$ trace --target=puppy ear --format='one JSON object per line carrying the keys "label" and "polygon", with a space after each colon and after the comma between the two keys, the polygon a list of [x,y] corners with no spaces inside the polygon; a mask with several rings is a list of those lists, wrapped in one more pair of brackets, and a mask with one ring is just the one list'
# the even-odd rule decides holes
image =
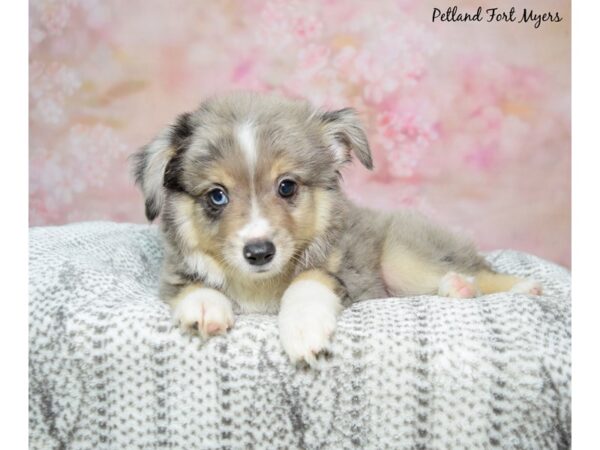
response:
{"label": "puppy ear", "polygon": [[190,112],[178,116],[175,122],[164,130],[152,141],[143,147],[132,156],[135,181],[141,188],[145,201],[145,213],[148,220],[152,221],[160,214],[164,201],[166,188],[182,190],[180,182],[182,156],[194,131]]}
{"label": "puppy ear", "polygon": [[341,164],[351,161],[351,152],[353,152],[362,164],[371,171],[373,167],[372,157],[367,138],[362,125],[355,110],[351,108],[345,108],[340,110],[326,112],[321,115],[321,119],[325,138],[329,147],[333,152],[336,159]]}

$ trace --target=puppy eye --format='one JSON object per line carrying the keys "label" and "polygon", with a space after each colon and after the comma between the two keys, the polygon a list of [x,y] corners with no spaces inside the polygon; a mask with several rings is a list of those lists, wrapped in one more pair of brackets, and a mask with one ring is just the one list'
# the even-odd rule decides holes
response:
{"label": "puppy eye", "polygon": [[229,203],[229,199],[227,195],[222,188],[215,188],[208,192],[208,197],[211,203],[215,206],[221,207],[226,205]]}
{"label": "puppy eye", "polygon": [[279,185],[278,190],[279,195],[284,198],[288,198],[292,196],[296,193],[297,189],[297,184],[296,182],[292,180],[286,179],[287,180],[282,180]]}

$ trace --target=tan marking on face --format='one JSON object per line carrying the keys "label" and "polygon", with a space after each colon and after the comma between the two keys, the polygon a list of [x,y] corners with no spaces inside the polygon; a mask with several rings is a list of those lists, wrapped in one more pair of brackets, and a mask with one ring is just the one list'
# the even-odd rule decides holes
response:
{"label": "tan marking on face", "polygon": [[305,242],[314,240],[316,236],[324,232],[329,224],[331,201],[329,194],[325,190],[319,189],[313,189],[303,195],[302,199],[298,201],[296,208],[292,214],[296,228],[296,237]]}
{"label": "tan marking on face", "polygon": [[197,226],[195,222],[195,212],[194,214],[195,202],[191,197],[181,194],[174,201],[177,231],[179,236],[186,244],[189,250],[200,248],[202,228]]}
{"label": "tan marking on face", "polygon": [[279,158],[274,161],[269,170],[269,175],[270,179],[276,181],[281,175],[292,172],[295,166],[289,161],[284,158]]}
{"label": "tan marking on face", "polygon": [[199,263],[198,258],[205,258],[204,263],[208,263],[212,267],[222,270],[222,265],[220,255],[221,253],[218,244],[220,240],[217,233],[208,225],[202,215],[196,213],[197,206],[194,199],[184,194],[180,194],[175,201],[175,208],[177,232],[179,236],[185,244],[185,248],[190,268],[196,269]]}
{"label": "tan marking on face", "polygon": [[218,184],[224,186],[228,190],[234,190],[236,186],[236,180],[225,167],[219,165],[210,171],[209,181],[213,184]]}
{"label": "tan marking on face", "polygon": [[315,216],[315,232],[319,234],[323,233],[327,228],[329,224],[330,218],[330,214],[332,203],[331,193],[322,189],[314,191],[314,204],[316,213]]}

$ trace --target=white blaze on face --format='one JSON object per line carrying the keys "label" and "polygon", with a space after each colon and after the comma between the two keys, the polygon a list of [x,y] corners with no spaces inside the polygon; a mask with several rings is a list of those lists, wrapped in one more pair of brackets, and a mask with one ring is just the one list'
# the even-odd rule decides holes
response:
{"label": "white blaze on face", "polygon": [[259,240],[270,239],[272,230],[268,220],[262,215],[256,200],[254,189],[254,175],[257,157],[257,149],[255,135],[255,128],[251,122],[244,122],[236,127],[236,137],[240,148],[244,156],[246,161],[251,182],[252,198],[251,202],[250,219],[238,232],[238,236],[246,243],[253,240]]}
{"label": "white blaze on face", "polygon": [[251,207],[250,220],[239,230],[238,235],[244,243],[255,240],[271,240],[272,229],[268,220],[262,215],[258,206],[253,196]]}
{"label": "white blaze on face", "polygon": [[245,157],[251,178],[253,177],[257,158],[257,151],[255,137],[255,130],[253,124],[246,122],[237,127],[236,134],[239,145]]}

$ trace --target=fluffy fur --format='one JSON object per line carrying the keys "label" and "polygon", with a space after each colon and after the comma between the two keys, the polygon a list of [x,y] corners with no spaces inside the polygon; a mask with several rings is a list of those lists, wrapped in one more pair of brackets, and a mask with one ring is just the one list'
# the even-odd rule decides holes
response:
{"label": "fluffy fur", "polygon": [[[407,211],[391,213],[377,212],[352,205],[340,189],[340,168],[354,156],[369,170],[373,166],[367,138],[354,109],[324,112],[316,109],[306,102],[267,95],[237,93],[205,100],[196,111],[180,115],[174,123],[134,155],[136,180],[143,192],[149,221],[161,215],[165,252],[160,295],[173,306],[175,320],[186,330],[197,331],[205,337],[225,332],[233,323],[233,310],[249,312],[279,312],[281,343],[292,361],[315,364],[319,356],[325,354],[335,327],[335,319],[343,305],[369,298],[429,294],[463,298],[504,291],[541,294],[536,282],[493,273],[471,243],[434,225],[416,213]],[[271,243],[275,251],[258,253],[265,260],[258,263],[247,245]],[[291,196],[281,194],[282,183],[292,183],[295,189]],[[213,195],[221,202],[224,194],[228,203],[216,205]]]}

